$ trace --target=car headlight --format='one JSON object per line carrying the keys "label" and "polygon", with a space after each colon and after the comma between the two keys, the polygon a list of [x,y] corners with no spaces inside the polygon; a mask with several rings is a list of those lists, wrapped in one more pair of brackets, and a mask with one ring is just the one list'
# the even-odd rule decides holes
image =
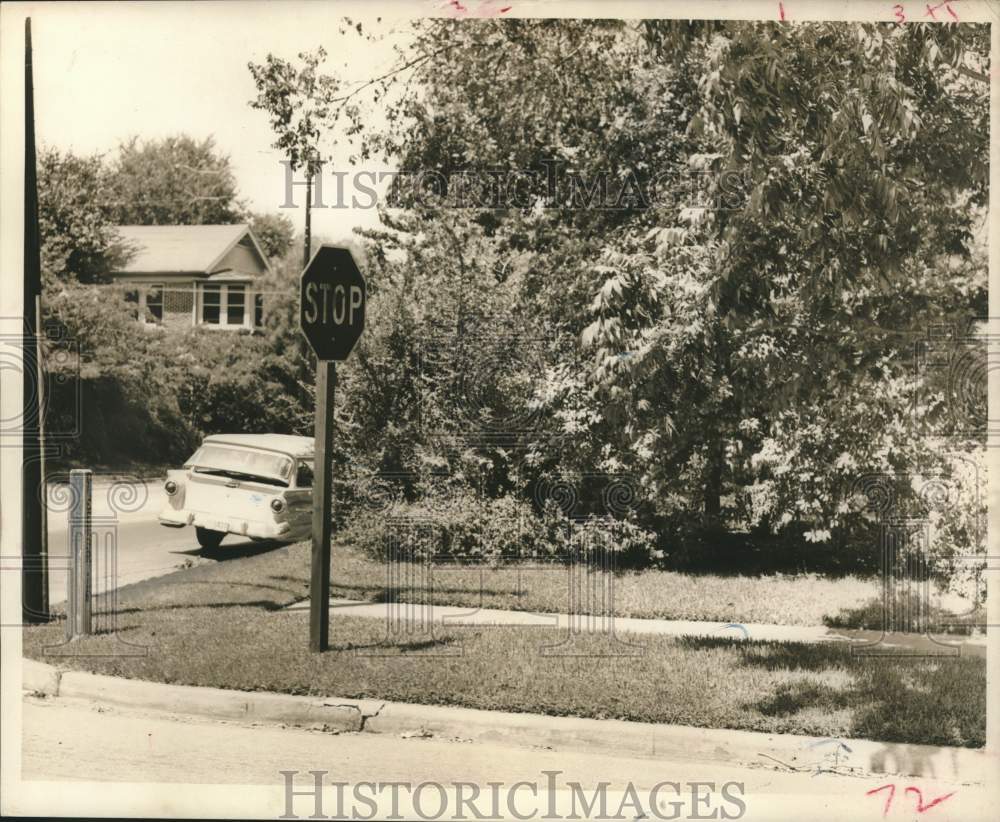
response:
{"label": "car headlight", "polygon": [[276,513],[281,512],[285,506],[284,501],[280,498],[275,498],[271,500],[270,505],[271,509]]}
{"label": "car headlight", "polygon": [[173,495],[177,492],[178,488],[177,484],[174,480],[169,480],[165,483],[164,487],[168,495]]}

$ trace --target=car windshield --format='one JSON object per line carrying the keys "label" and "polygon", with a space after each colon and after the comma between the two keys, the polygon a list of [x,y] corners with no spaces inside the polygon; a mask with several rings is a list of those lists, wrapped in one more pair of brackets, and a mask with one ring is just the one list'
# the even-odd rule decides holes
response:
{"label": "car windshield", "polygon": [[205,444],[184,464],[198,473],[215,474],[241,479],[248,479],[286,486],[289,485],[293,467],[293,460],[288,456],[273,452],[215,444]]}

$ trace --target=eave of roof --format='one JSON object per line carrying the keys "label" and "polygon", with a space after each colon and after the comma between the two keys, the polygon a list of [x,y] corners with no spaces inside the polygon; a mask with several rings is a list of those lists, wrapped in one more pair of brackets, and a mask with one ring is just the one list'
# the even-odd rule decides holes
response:
{"label": "eave of roof", "polygon": [[270,264],[249,226],[245,224],[186,226],[117,226],[116,230],[125,242],[135,248],[134,257],[113,273],[117,275],[195,275],[203,277],[211,274],[234,247],[247,237],[265,272],[271,272]]}

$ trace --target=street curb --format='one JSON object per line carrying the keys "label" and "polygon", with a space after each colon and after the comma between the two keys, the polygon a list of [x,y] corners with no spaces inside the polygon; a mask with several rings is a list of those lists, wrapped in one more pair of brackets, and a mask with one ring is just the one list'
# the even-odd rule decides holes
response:
{"label": "street curb", "polygon": [[617,720],[602,720],[414,704],[235,691],[197,686],[172,685],[59,669],[37,661],[23,659],[23,689],[48,696],[94,700],[115,705],[234,720],[320,726],[327,730],[435,737],[534,748],[587,752],[665,760],[765,766],[815,772],[835,768],[839,773],[900,775],[982,784],[990,771],[984,751],[975,749],[762,733],[749,731],[708,729]]}
{"label": "street curb", "polygon": [[225,719],[293,724],[322,724],[327,730],[360,731],[364,723],[361,707],[355,703],[311,697],[258,692],[243,692],[204,687],[171,685],[66,670],[60,678],[58,697],[96,700],[121,706],[142,708]]}
{"label": "street curb", "polygon": [[58,696],[61,676],[62,672],[55,667],[29,659],[22,658],[22,688],[33,693],[46,696]]}

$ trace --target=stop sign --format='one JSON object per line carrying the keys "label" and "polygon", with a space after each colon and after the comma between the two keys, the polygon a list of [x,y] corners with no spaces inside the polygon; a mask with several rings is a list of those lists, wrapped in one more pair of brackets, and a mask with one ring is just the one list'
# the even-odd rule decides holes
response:
{"label": "stop sign", "polygon": [[317,250],[301,275],[300,296],[300,327],[319,360],[346,360],[364,330],[366,302],[366,283],[349,249],[324,244]]}

